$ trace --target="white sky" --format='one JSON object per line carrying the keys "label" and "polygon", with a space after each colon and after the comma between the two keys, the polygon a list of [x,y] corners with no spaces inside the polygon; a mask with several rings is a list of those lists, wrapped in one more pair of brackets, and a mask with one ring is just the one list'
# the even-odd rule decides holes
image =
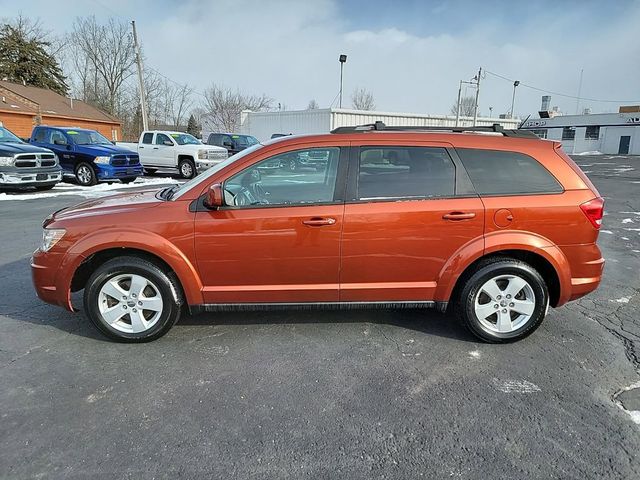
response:
{"label": "white sky", "polygon": [[[150,1],[94,0],[54,2],[47,0],[26,1],[0,0],[0,17],[10,17],[19,14],[38,19],[57,36],[70,31],[75,16],[94,15],[100,20],[116,15],[124,21],[135,18],[149,66],[179,83],[187,83],[202,92],[212,81],[256,94],[264,93],[292,109],[303,109],[312,98],[325,108],[335,99],[339,85],[339,53],[346,53],[344,106],[350,106],[350,94],[358,85],[373,92],[378,110],[446,114],[456,99],[459,79],[471,79],[479,67],[540,88],[576,96],[580,70],[584,69],[582,97],[640,102],[640,2],[632,0],[602,2],[580,1],[499,2],[495,0],[472,2],[457,0],[451,2],[410,0],[390,2],[381,0],[338,2],[331,0],[224,0]],[[483,114],[507,112],[511,104],[512,84],[488,74],[483,80],[479,106]],[[520,85],[517,92],[515,112],[523,116],[537,112],[542,93]],[[617,111],[618,104],[583,100],[580,108],[591,107],[594,112]],[[552,103],[567,113],[575,113],[576,101],[552,94]]]}

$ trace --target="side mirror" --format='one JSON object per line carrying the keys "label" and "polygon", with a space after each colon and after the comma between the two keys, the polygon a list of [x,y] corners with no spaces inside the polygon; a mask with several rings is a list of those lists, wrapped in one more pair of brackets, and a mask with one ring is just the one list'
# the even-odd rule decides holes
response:
{"label": "side mirror", "polygon": [[60,140],[56,139],[55,141],[54,139],[54,144],[57,145],[61,146],[68,145],[64,140]]}
{"label": "side mirror", "polygon": [[168,146],[172,146],[174,145],[172,141],[168,140],[164,140],[163,143],[163,145]]}
{"label": "side mirror", "polygon": [[232,149],[233,147],[233,143],[226,141],[228,142],[223,142],[223,146],[228,149]]}
{"label": "side mirror", "polygon": [[212,209],[218,208],[223,206],[223,189],[221,183],[217,183],[210,186],[209,190],[207,192],[205,197],[204,202],[205,207]]}

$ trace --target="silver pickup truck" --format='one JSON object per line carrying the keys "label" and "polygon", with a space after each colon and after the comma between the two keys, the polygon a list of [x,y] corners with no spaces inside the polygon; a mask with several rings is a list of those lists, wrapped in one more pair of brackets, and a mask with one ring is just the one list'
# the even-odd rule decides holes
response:
{"label": "silver pickup truck", "polygon": [[50,190],[54,185],[62,180],[62,172],[56,155],[50,150],[28,144],[0,125],[0,188],[17,188],[34,187],[38,190]]}

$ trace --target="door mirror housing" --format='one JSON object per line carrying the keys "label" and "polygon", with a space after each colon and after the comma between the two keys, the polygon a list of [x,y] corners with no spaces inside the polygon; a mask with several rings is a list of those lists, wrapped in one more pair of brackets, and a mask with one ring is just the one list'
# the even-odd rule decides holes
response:
{"label": "door mirror housing", "polygon": [[168,146],[172,146],[174,145],[172,141],[168,140],[164,140],[163,143],[163,145]]}
{"label": "door mirror housing", "polygon": [[211,209],[215,209],[223,206],[224,203],[223,198],[223,191],[222,184],[216,183],[211,185],[207,192],[204,201],[204,206]]}

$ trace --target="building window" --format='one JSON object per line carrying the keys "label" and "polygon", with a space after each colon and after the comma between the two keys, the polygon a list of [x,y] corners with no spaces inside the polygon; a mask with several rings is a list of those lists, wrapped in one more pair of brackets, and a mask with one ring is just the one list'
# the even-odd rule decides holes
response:
{"label": "building window", "polygon": [[585,139],[592,140],[597,140],[599,139],[599,135],[600,127],[598,126],[590,126],[586,127],[585,135]]}
{"label": "building window", "polygon": [[575,127],[564,127],[562,131],[562,140],[574,140],[575,138]]}
{"label": "building window", "polygon": [[547,129],[536,129],[531,131],[539,137],[545,139],[547,138]]}

